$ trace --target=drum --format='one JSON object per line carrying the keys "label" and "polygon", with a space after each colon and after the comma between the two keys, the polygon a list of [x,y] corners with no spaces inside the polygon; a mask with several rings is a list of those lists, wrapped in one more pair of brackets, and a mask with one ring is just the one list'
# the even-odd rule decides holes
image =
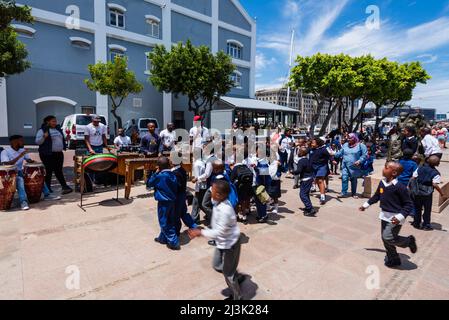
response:
{"label": "drum", "polygon": [[17,171],[16,166],[0,166],[0,210],[8,210],[11,208],[14,196],[16,189],[16,181]]}
{"label": "drum", "polygon": [[25,189],[29,203],[36,203],[40,201],[42,194],[44,186],[45,178],[45,174],[46,174],[44,165],[39,163],[34,163],[32,164],[28,164],[24,165],[23,172]]}
{"label": "drum", "polygon": [[101,172],[107,172],[116,168],[118,164],[118,159],[116,155],[110,154],[99,154],[93,155],[88,157],[84,159],[83,164],[82,164],[85,171],[90,173]]}

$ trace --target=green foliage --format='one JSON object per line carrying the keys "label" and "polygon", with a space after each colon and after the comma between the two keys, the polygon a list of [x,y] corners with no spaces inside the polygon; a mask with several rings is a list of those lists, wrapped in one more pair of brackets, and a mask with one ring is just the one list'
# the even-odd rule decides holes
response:
{"label": "green foliage", "polygon": [[31,23],[34,21],[31,15],[31,8],[26,6],[20,7],[16,6],[14,1],[0,1],[0,77],[6,77],[4,76],[23,72],[30,67],[30,63],[25,60],[28,54],[24,44],[17,39],[17,35],[10,25],[13,20],[27,23]]}
{"label": "green foliage", "polygon": [[[415,62],[402,64],[384,59],[377,60],[370,55],[358,57],[352,57],[344,54],[332,55],[318,53],[310,57],[297,56],[297,65],[293,68],[290,83],[292,87],[303,90],[308,93],[312,93],[317,101],[318,107],[312,119],[311,128],[312,133],[326,100],[336,101],[335,106],[328,114],[329,120],[338,108],[342,108],[342,99],[347,96],[353,100],[361,100],[363,104],[358,114],[363,114],[366,105],[370,102],[375,103],[377,113],[382,106],[391,106],[392,111],[412,99],[413,91],[418,83],[425,84],[430,77],[419,62]],[[378,116],[377,120],[378,124],[383,119]],[[357,121],[358,116],[352,120]]]}
{"label": "green foliage", "polygon": [[120,57],[116,57],[114,62],[110,61],[103,63],[98,63],[94,65],[89,65],[88,69],[92,78],[84,81],[90,90],[98,92],[103,95],[107,95],[112,102],[111,112],[117,120],[119,127],[122,127],[122,121],[116,112],[121,105],[124,99],[133,93],[140,93],[143,89],[143,85],[137,81],[134,72],[128,70],[127,59]]}
{"label": "green foliage", "polygon": [[172,93],[176,96],[183,95],[187,97],[189,101],[189,111],[193,112],[197,115],[201,115],[211,110],[212,106],[224,95],[228,93],[232,88],[234,84],[230,77],[235,69],[231,58],[223,52],[219,52],[215,55],[211,53],[209,47],[205,46],[194,47],[189,40],[185,45],[181,43],[175,46],[169,51],[163,46],[156,46],[154,50],[148,55],[152,65],[151,75],[148,80],[161,92],[167,92]]}

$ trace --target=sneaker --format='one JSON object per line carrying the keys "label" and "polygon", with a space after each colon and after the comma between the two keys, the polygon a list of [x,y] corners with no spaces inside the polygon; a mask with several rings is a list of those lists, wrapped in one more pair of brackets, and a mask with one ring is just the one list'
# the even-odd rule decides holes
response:
{"label": "sneaker", "polygon": [[336,197],[339,199],[343,199],[351,197],[349,195],[349,194],[340,194]]}
{"label": "sneaker", "polygon": [[401,266],[401,260],[399,259],[395,259],[393,260],[388,260],[385,262],[385,266],[389,268],[395,268]]}
{"label": "sneaker", "polygon": [[165,243],[160,240],[158,239],[160,238],[154,238],[154,240],[157,244],[158,243],[162,245],[166,245],[166,243]]}
{"label": "sneaker", "polygon": [[171,249],[169,250],[177,251],[181,250],[181,249],[180,245],[174,246],[170,244],[167,244],[167,248]]}
{"label": "sneaker", "polygon": [[414,254],[416,253],[418,249],[417,247],[416,240],[414,236],[411,236],[409,237],[410,241],[409,247],[411,252]]}
{"label": "sneaker", "polygon": [[273,209],[270,211],[274,214],[278,214],[278,205],[276,205],[278,204],[274,205]]}
{"label": "sneaker", "polygon": [[426,225],[422,227],[422,230],[427,231],[432,231],[435,229],[430,225]]}
{"label": "sneaker", "polygon": [[326,200],[324,199],[320,199],[320,205],[325,205],[326,204]]}
{"label": "sneaker", "polygon": [[294,187],[293,185],[293,189],[295,189],[295,190],[300,188],[298,187],[300,186],[295,185]]}
{"label": "sneaker", "polygon": [[238,284],[241,285],[246,279],[246,275],[242,274],[238,274],[237,279]]}
{"label": "sneaker", "polygon": [[67,186],[68,187],[64,187],[62,190],[61,194],[64,195],[68,194],[73,192],[73,189]]}
{"label": "sneaker", "polygon": [[51,195],[46,196],[45,195],[43,200],[46,201],[56,201],[61,200],[61,196],[58,196],[50,194]]}
{"label": "sneaker", "polygon": [[306,210],[304,213],[304,216],[309,217],[315,217],[317,212],[315,211],[317,210],[313,209],[309,211]]}
{"label": "sneaker", "polygon": [[257,221],[258,223],[263,224],[261,223],[266,223],[268,220],[268,216],[266,216],[262,218],[258,218]]}
{"label": "sneaker", "polygon": [[412,223],[412,225],[415,229],[422,230],[422,228],[420,224],[418,223],[419,224]]}
{"label": "sneaker", "polygon": [[21,209],[25,211],[29,210],[30,208],[27,202],[25,201],[21,203]]}
{"label": "sneaker", "polygon": [[208,243],[208,245],[212,246],[216,246],[216,241],[214,240],[209,240]]}

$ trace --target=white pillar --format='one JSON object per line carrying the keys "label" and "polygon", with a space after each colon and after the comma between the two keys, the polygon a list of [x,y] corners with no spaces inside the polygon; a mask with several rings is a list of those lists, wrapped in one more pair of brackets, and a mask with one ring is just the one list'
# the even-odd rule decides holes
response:
{"label": "white pillar", "polygon": [[[162,9],[162,39],[165,46],[169,51],[172,45],[171,32],[172,34],[171,25],[171,0],[166,0],[165,5]],[[171,93],[167,93],[163,92],[163,122],[162,127],[165,127],[166,123],[172,122],[173,105],[173,98]]]}
{"label": "white pillar", "polygon": [[7,78],[0,78],[0,131],[0,137],[8,137],[9,134],[8,129],[8,115],[7,100],[6,79]]}
{"label": "white pillar", "polygon": [[211,50],[214,54],[218,52],[219,50],[219,0],[212,0],[212,30],[211,35],[212,33],[211,46]]}
{"label": "white pillar", "polygon": [[[94,9],[96,29],[95,30],[95,63],[102,62],[107,62],[107,46],[106,23],[106,0],[95,0],[94,2],[95,6]],[[97,92],[96,95],[96,113],[105,117],[109,123],[109,114],[108,97]]]}
{"label": "white pillar", "polygon": [[252,25],[251,49],[251,66],[250,75],[249,92],[250,98],[255,98],[255,84],[256,64],[256,40],[257,26],[255,22]]}

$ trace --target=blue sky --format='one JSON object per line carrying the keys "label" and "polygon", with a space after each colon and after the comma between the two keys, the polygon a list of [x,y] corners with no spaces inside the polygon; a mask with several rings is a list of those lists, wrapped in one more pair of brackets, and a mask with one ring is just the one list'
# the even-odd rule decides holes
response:
{"label": "blue sky", "polygon": [[[439,112],[449,112],[449,0],[274,0],[240,0],[251,16],[257,18],[257,53],[256,88],[276,87],[284,83],[288,72],[291,30],[296,30],[294,54],[311,55],[317,52],[330,53],[338,53],[342,52],[352,55],[360,55],[370,53],[379,58],[386,57],[400,62],[421,61],[432,77],[427,85],[417,87],[411,104],[416,106],[437,108]],[[370,16],[366,11],[371,4],[379,7],[380,25],[379,29],[368,28],[365,23]]]}

